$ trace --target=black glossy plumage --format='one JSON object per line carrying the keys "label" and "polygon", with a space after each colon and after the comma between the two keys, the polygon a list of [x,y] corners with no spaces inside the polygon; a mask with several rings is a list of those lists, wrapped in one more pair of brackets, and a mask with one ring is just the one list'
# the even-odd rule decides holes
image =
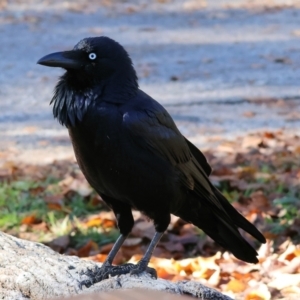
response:
{"label": "black glossy plumage", "polygon": [[[48,56],[38,62],[50,66],[61,66],[67,69],[56,87],[54,96],[52,100],[54,116],[68,128],[78,163],[87,180],[109,206],[114,210],[121,233],[126,237],[133,227],[131,208],[139,209],[153,220],[157,232],[165,231],[170,221],[170,212],[201,228],[218,243],[230,251],[238,258],[251,263],[257,262],[257,253],[244,239],[238,231],[239,226],[264,244],[265,239],[255,226],[238,213],[208,179],[211,169],[203,154],[180,133],[167,111],[157,102],[138,88],[136,73],[127,52],[116,42],[106,37],[83,39],[72,51],[62,53],[68,60],[68,64],[56,55],[51,56],[51,65]],[[91,53],[96,54],[96,60],[88,59]],[[69,69],[70,61],[73,67]]]}

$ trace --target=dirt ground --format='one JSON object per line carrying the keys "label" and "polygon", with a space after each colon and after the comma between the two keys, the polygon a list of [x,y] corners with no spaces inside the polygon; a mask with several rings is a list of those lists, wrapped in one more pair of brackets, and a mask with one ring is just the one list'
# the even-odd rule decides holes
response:
{"label": "dirt ground", "polygon": [[73,156],[66,129],[53,120],[49,104],[56,81],[63,70],[46,68],[35,64],[39,58],[51,52],[72,48],[81,39],[88,36],[106,35],[119,41],[129,52],[137,69],[141,88],[168,108],[182,132],[199,146],[206,149],[214,147],[221,139],[233,139],[251,131],[284,129],[293,132],[299,132],[300,122],[299,80],[300,76],[300,10],[300,1],[242,0],[177,1],[167,0],[145,1],[141,0],[131,1],[60,1],[56,0],[40,1],[1,0],[0,5],[0,32],[1,36],[0,63],[0,160],[16,160],[42,163]]}

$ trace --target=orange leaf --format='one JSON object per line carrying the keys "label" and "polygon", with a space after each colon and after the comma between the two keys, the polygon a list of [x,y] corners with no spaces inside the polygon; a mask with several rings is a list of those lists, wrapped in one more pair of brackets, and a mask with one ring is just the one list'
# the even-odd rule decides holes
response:
{"label": "orange leaf", "polygon": [[233,271],[231,274],[231,276],[235,278],[235,279],[240,281],[243,280],[249,280],[253,278],[253,273],[251,272],[243,274],[239,273],[240,272]]}
{"label": "orange leaf", "polygon": [[296,253],[294,252],[290,253],[284,258],[289,261],[294,260],[292,259],[296,257]]}
{"label": "orange leaf", "polygon": [[265,232],[263,233],[266,239],[271,240],[276,240],[274,239],[278,238],[278,234],[271,232],[267,231],[263,231]]}
{"label": "orange leaf", "polygon": [[36,224],[40,223],[40,220],[35,217],[37,216],[33,215],[29,215],[22,219],[21,224],[29,225]]}
{"label": "orange leaf", "polygon": [[48,203],[47,208],[48,206],[48,209],[60,211],[63,210],[62,205],[58,203]]}
{"label": "orange leaf", "polygon": [[162,268],[157,268],[156,271],[157,269],[157,273],[158,277],[166,280],[171,280],[174,276],[174,274],[172,274],[168,273],[166,269]]}
{"label": "orange leaf", "polygon": [[240,280],[232,279],[227,285],[226,289],[227,291],[231,291],[235,293],[239,293],[244,291],[247,287],[247,285],[241,281]]}
{"label": "orange leaf", "polygon": [[101,225],[105,228],[111,228],[115,227],[116,222],[114,221],[116,220],[104,219],[103,221],[103,225]]}
{"label": "orange leaf", "polygon": [[296,257],[300,256],[300,249],[296,249],[294,252],[295,256],[298,256]]}
{"label": "orange leaf", "polygon": [[275,137],[274,133],[270,132],[264,132],[264,137],[271,139],[274,139]]}
{"label": "orange leaf", "polygon": [[95,217],[97,218],[94,218],[86,222],[86,226],[89,227],[97,227],[101,226],[101,225],[103,221],[100,217]]}
{"label": "orange leaf", "polygon": [[269,298],[264,297],[262,294],[257,291],[254,291],[250,292],[247,296],[246,294],[245,300],[268,300]]}
{"label": "orange leaf", "polygon": [[209,279],[216,271],[217,270],[211,269],[205,269],[207,270],[203,273],[202,278]]}
{"label": "orange leaf", "polygon": [[80,257],[85,257],[89,256],[90,251],[93,250],[99,249],[98,248],[98,244],[91,240],[89,241],[82,247],[78,250],[78,254],[76,254]]}
{"label": "orange leaf", "polygon": [[107,256],[106,254],[97,254],[97,255],[89,257],[88,258],[96,262],[102,262],[102,263],[106,260]]}

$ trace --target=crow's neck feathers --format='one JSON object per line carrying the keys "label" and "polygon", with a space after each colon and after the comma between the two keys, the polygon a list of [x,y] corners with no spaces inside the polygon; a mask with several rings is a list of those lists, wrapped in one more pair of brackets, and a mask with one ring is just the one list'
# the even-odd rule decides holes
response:
{"label": "crow's neck feathers", "polygon": [[53,114],[63,126],[69,127],[73,127],[82,120],[89,107],[102,101],[114,103],[124,103],[128,101],[136,95],[138,88],[138,83],[136,74],[133,67],[125,72],[118,71],[118,73],[111,76],[111,78],[99,80],[100,79],[94,78],[95,82],[87,80],[84,76],[80,76],[80,81],[78,77],[68,71],[61,77],[55,89],[54,95],[50,103],[53,104]]}
{"label": "crow's neck feathers", "polygon": [[82,120],[88,108],[94,101],[98,95],[91,90],[79,91],[74,90],[68,86],[66,82],[62,76],[55,89],[54,95],[50,103],[53,104],[53,113],[54,117],[58,119],[59,123],[68,127],[74,127],[77,122]]}

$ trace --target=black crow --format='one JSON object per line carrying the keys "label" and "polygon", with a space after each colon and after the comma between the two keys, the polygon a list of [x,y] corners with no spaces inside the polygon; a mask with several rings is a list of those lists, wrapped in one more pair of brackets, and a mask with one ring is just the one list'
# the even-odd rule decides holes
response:
{"label": "black crow", "polygon": [[211,168],[203,154],[181,134],[168,112],[157,102],[138,87],[137,75],[128,54],[120,44],[110,38],[103,37],[86,38],[81,41],[70,51],[52,53],[40,59],[37,64],[53,67],[60,67],[66,70],[56,86],[52,100],[54,117],[68,128],[76,157],[79,165],[88,182],[99,194],[115,214],[121,234],[108,256],[101,270],[100,278],[105,278],[110,274],[117,274],[111,265],[117,252],[131,231],[134,224],[132,209],[139,210],[153,220],[156,232],[144,256],[137,265],[131,265],[125,270],[134,275],[146,270],[153,251],[170,222],[170,214],[176,215],[200,228],[219,244],[233,253],[237,258],[250,263],[258,262],[256,250],[241,236],[238,228],[243,229],[264,244],[266,240],[255,226],[245,219],[210,182],[208,177],[211,172]]}

